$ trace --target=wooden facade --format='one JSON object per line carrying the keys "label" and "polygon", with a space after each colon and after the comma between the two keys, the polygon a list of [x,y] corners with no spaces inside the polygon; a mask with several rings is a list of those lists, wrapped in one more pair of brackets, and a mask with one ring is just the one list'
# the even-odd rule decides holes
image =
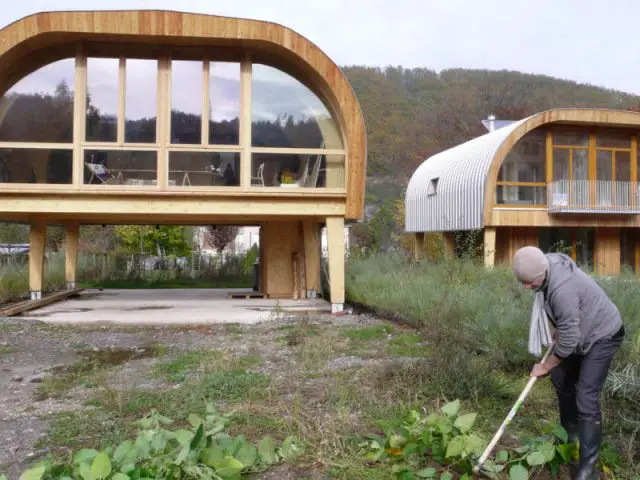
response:
{"label": "wooden facade", "polygon": [[[265,295],[297,297],[318,289],[320,239],[312,234],[327,225],[332,302],[339,307],[344,301],[344,284],[342,259],[334,256],[344,255],[343,234],[335,227],[363,216],[366,163],[366,135],[362,112],[350,84],[336,64],[311,42],[284,26],[260,21],[168,11],[43,12],[19,20],[0,31],[0,159],[0,219],[32,224],[31,290],[41,291],[43,262],[39,261],[43,224],[67,224],[72,246],[80,224],[163,224],[198,225],[217,224],[261,225],[267,242],[262,253],[262,288]],[[59,65],[71,65],[70,87],[57,85],[44,96],[34,90],[47,68],[59,75]],[[75,251],[68,251],[67,281],[74,284]],[[35,121],[38,113],[52,118]]]}

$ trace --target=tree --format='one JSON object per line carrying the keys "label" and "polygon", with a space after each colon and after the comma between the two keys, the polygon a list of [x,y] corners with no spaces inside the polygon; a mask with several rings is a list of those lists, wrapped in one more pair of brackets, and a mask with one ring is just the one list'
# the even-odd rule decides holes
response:
{"label": "tree", "polygon": [[184,256],[189,254],[191,250],[185,234],[185,228],[180,226],[159,226],[157,227],[151,226],[124,225],[115,227],[116,233],[124,250],[129,253],[157,253],[159,249],[164,251],[164,254],[169,255]]}
{"label": "tree", "polygon": [[238,234],[239,228],[234,225],[212,225],[206,228],[204,244],[209,247],[214,249],[221,255],[223,251],[227,246],[230,243],[235,239]]}

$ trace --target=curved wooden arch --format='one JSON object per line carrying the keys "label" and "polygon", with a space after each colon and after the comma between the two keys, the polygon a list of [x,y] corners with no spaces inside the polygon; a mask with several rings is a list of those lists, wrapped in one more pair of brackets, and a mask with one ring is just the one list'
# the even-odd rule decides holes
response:
{"label": "curved wooden arch", "polygon": [[515,129],[500,146],[493,158],[487,176],[485,187],[483,225],[490,225],[495,196],[497,180],[500,168],[506,157],[518,140],[531,131],[545,124],[558,123],[572,125],[580,125],[630,127],[640,127],[640,113],[608,109],[554,109],[531,116]]}
{"label": "curved wooden arch", "polygon": [[287,72],[312,89],[328,106],[341,130],[346,152],[346,218],[358,219],[363,217],[366,168],[366,133],[363,114],[352,87],[338,66],[312,42],[290,29],[278,24],[254,20],[170,11],[150,10],[128,10],[124,11],[85,11],[37,13],[19,20],[0,30],[0,92],[4,92],[13,84],[35,69],[64,57],[75,56],[80,46],[88,43],[107,52],[109,48],[134,47],[136,53],[142,55],[166,47],[179,52],[195,46],[210,49],[228,58],[242,59],[250,55],[251,61],[266,63]]}

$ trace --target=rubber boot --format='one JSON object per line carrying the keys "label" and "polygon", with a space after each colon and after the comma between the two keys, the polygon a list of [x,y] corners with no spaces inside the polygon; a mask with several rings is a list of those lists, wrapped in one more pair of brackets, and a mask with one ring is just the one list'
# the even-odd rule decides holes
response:
{"label": "rubber boot", "polygon": [[579,439],[580,443],[579,450],[579,460],[578,471],[574,480],[596,480],[601,477],[597,469],[597,465],[602,437],[602,426],[600,420],[586,419],[580,419],[578,423]]}

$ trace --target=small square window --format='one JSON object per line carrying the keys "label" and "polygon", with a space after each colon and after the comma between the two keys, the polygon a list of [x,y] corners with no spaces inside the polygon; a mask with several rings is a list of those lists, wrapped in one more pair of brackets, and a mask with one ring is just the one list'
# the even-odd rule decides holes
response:
{"label": "small square window", "polygon": [[430,180],[428,187],[427,193],[429,196],[434,195],[436,196],[439,179],[439,177],[435,177]]}

